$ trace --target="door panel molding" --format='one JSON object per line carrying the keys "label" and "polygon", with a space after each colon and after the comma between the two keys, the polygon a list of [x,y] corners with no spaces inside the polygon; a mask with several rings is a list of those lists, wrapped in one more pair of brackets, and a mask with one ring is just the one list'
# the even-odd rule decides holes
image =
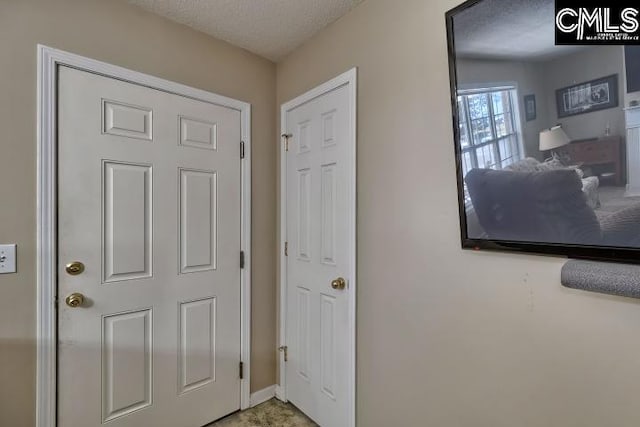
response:
{"label": "door panel molding", "polygon": [[241,383],[241,410],[250,407],[250,380],[251,236],[250,232],[251,216],[251,104],[191,87],[42,45],[37,45],[37,367],[36,390],[36,427],[56,427],[57,393],[57,325],[56,318],[57,290],[56,274],[57,268],[56,202],[57,174],[56,140],[57,130],[57,95],[58,67],[62,65],[205,102],[237,110],[241,116],[241,138],[244,143],[244,157],[241,163],[241,249],[245,255],[245,267],[241,271],[241,357],[244,364],[244,374]]}
{"label": "door panel molding", "polygon": [[[178,361],[179,383],[178,388],[180,394],[199,388],[216,380],[215,374],[216,366],[215,360],[216,332],[217,325],[216,316],[217,297],[210,297],[199,300],[182,302],[179,303],[179,322],[178,335],[179,333]],[[189,360],[188,351],[189,343],[189,329],[205,328],[206,333],[206,337],[209,341],[208,349],[199,348],[199,350],[207,353],[207,364],[198,372],[197,365],[190,369],[189,362],[196,362],[199,360]],[[200,314],[200,318],[193,314],[190,315],[189,311],[195,311],[203,308],[207,310]],[[199,333],[196,331],[190,335]],[[203,335],[201,330],[199,335]],[[195,359],[201,359],[201,357]]]}
{"label": "door panel molding", "polygon": [[[217,186],[217,172],[180,168],[179,199],[179,241],[180,273],[184,274],[216,269],[218,248],[217,239],[218,235],[217,224],[218,191]],[[198,250],[189,251],[192,244],[206,255],[206,259],[192,259],[192,257],[197,258]],[[198,210],[208,211],[204,222],[198,219]],[[197,194],[199,180],[202,188],[204,183],[204,190]],[[200,241],[198,246],[198,239],[205,239],[204,243]]]}
{"label": "door panel molding", "polygon": [[[119,418],[152,405],[153,399],[153,368],[152,345],[153,335],[152,308],[145,309],[107,315],[102,317],[102,398],[102,419],[103,423]],[[127,372],[117,372],[117,363],[113,362],[118,356],[122,359],[128,359]],[[132,348],[138,350],[144,355],[140,366],[140,360],[134,360],[126,354],[131,352]],[[137,384],[132,384],[131,378],[137,380]],[[126,386],[117,386],[124,383]]]}
{"label": "door panel molding", "polygon": [[[348,86],[349,108],[349,136],[346,142],[348,146],[348,157],[345,163],[349,166],[348,182],[348,195],[349,205],[345,207],[348,215],[348,245],[347,250],[350,268],[348,293],[349,297],[348,318],[348,360],[349,406],[348,427],[355,427],[356,423],[356,255],[356,144],[357,132],[356,128],[357,98],[357,68],[353,68],[340,75],[281,105],[281,133],[285,140],[289,126],[305,127],[305,123],[287,123],[287,113],[304,104],[343,86]],[[287,144],[281,144],[280,157],[280,248],[279,252],[280,262],[279,346],[286,346],[287,306],[287,285],[296,286],[295,282],[288,285],[287,276],[287,259],[285,252],[287,238],[287,155],[298,155],[307,151],[303,130],[301,133],[300,142],[295,150],[287,151]],[[331,203],[327,200],[327,209],[323,223],[326,233],[323,249],[326,253],[325,263],[331,263],[333,241],[330,229],[333,225]],[[323,149],[334,144],[334,111],[329,111],[323,114]],[[279,357],[279,384],[276,388],[276,397],[283,401],[287,402],[286,370],[284,356],[282,351]],[[331,393],[332,364],[325,366],[327,393]],[[326,180],[327,188],[326,198],[331,195],[331,184]],[[288,256],[299,256],[290,251]],[[327,337],[326,345],[332,338]],[[298,218],[290,218],[297,222]]]}
{"label": "door panel molding", "polygon": [[[152,224],[153,220],[152,203],[153,172],[151,165],[103,160],[102,169],[103,178],[102,187],[102,236],[104,244],[102,256],[102,283],[148,278],[153,275],[152,260]],[[132,229],[119,230],[118,224],[122,222],[134,223]],[[130,210],[137,207],[139,212]],[[125,198],[119,204],[120,198]]]}

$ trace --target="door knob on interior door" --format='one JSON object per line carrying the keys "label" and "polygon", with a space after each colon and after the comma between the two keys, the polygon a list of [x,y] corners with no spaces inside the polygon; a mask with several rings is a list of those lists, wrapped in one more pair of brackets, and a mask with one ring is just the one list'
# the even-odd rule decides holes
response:
{"label": "door knob on interior door", "polygon": [[81,306],[84,302],[84,296],[80,293],[72,293],[66,297],[65,301],[68,306],[72,308],[76,308]]}
{"label": "door knob on interior door", "polygon": [[344,278],[340,277],[336,278],[338,279],[334,279],[331,283],[331,286],[332,288],[337,290],[341,290],[345,289],[346,285],[346,282]]}

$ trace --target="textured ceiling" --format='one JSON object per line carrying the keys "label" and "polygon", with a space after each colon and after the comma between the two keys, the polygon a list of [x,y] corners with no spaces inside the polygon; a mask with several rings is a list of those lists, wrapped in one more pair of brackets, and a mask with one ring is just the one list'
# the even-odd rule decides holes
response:
{"label": "textured ceiling", "polygon": [[512,59],[540,61],[547,60],[566,55],[585,48],[581,46],[555,46],[555,17],[554,0],[485,0],[454,16],[454,30],[457,53],[464,57],[488,58],[497,59]]}
{"label": "textured ceiling", "polygon": [[129,0],[130,3],[201,31],[274,61],[281,59],[320,30],[344,15],[363,0]]}

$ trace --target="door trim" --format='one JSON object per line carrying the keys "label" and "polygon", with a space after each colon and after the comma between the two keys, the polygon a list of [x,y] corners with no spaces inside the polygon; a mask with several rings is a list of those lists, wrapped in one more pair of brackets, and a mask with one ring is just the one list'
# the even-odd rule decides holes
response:
{"label": "door trim", "polygon": [[56,216],[57,184],[56,180],[57,94],[58,66],[64,65],[85,71],[237,110],[241,113],[241,137],[245,144],[245,155],[241,165],[241,249],[245,255],[245,267],[241,271],[241,358],[244,364],[244,374],[241,380],[241,410],[250,407],[251,276],[251,104],[138,72],[42,45],[37,45],[37,367],[36,390],[36,427],[55,427],[57,407],[57,332],[56,311],[57,289]]}
{"label": "door trim", "polygon": [[[348,427],[355,427],[356,415],[356,283],[356,177],[357,105],[357,66],[340,75],[281,105],[281,134],[287,134],[287,113],[299,106],[336,89],[343,86],[348,86],[349,98],[349,119],[348,156],[347,163],[350,167],[349,182],[347,187],[349,204],[348,209],[348,247],[350,270],[348,274],[350,278],[347,291],[349,296],[348,331],[349,340],[348,351],[349,364],[348,368],[349,396],[349,422]],[[280,259],[279,332],[280,347],[286,345],[287,281],[287,265],[284,251],[286,239],[287,221],[286,215],[287,197],[286,187],[287,181],[287,154],[284,144],[280,143],[280,231],[279,254]],[[286,402],[287,398],[286,375],[284,356],[281,351],[279,358],[279,384],[276,390],[277,397]]]}

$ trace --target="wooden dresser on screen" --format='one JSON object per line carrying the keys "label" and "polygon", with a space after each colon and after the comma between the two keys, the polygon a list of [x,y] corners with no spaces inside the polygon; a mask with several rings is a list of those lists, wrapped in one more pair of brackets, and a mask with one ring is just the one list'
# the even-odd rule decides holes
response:
{"label": "wooden dresser on screen", "polygon": [[623,184],[623,157],[622,138],[619,136],[606,136],[592,139],[573,141],[569,144],[561,147],[557,150],[558,154],[569,159],[570,162],[584,166],[606,166],[607,171],[613,172],[615,184],[619,186]]}

